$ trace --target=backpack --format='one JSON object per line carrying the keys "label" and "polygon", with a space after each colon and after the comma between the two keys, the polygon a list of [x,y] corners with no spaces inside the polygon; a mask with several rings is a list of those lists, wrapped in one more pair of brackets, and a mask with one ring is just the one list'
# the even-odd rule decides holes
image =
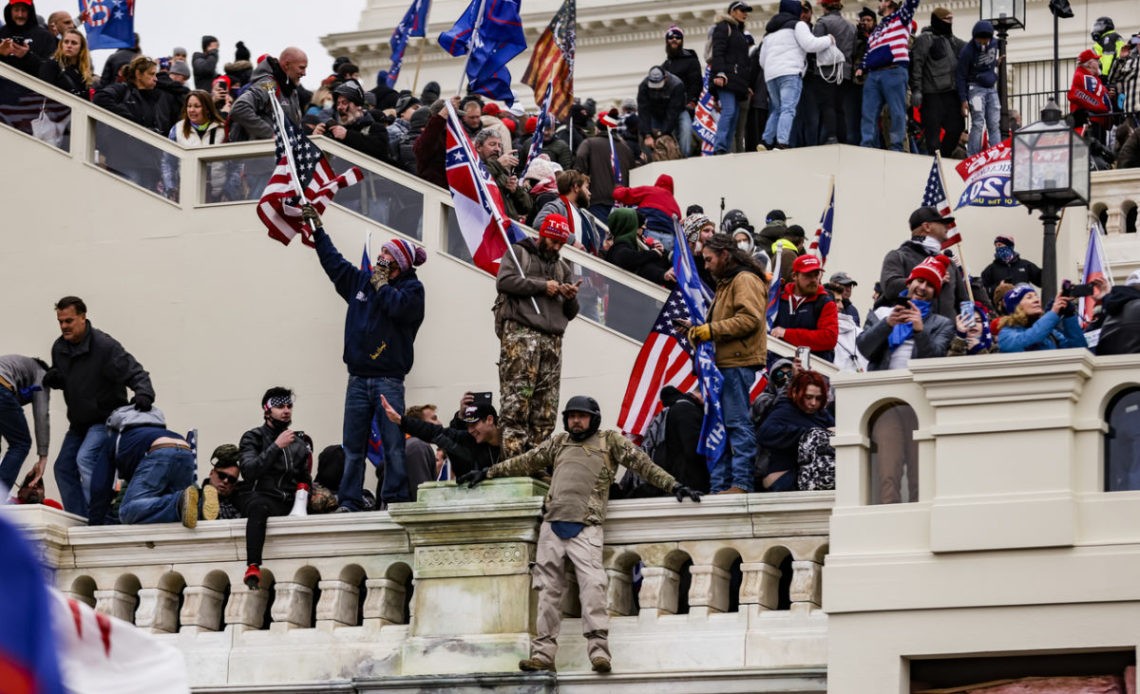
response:
{"label": "backpack", "polygon": [[835,449],[830,443],[831,433],[823,428],[811,428],[801,436],[797,449],[798,470],[797,475],[797,486],[800,491],[821,490],[835,490]]}

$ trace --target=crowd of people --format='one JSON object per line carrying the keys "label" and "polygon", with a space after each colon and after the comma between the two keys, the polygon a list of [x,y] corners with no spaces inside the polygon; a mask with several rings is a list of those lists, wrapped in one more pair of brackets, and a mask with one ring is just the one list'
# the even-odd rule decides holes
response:
{"label": "crowd of people", "polygon": [[[0,434],[7,448],[0,465],[0,485],[14,488],[33,441],[22,408],[32,405],[37,459],[20,486],[19,500],[40,501],[49,445],[48,392],[61,390],[69,425],[53,468],[63,508],[96,524],[177,522],[194,529],[199,520],[246,518],[246,584],[258,589],[268,516],[367,511],[413,500],[422,482],[454,478],[471,486],[489,478],[534,474],[550,481],[535,571],[543,586],[538,636],[522,670],[552,669],[566,557],[576,564],[591,663],[598,672],[609,671],[600,534],[608,497],[670,495],[699,502],[701,495],[834,489],[834,393],[812,359],[856,372],[906,368],[912,359],[1083,347],[1105,354],[1140,353],[1140,271],[1122,286],[1065,284],[1056,296],[1041,296],[1042,270],[1020,256],[1010,235],[994,238],[994,259],[979,277],[967,277],[956,254],[942,250],[952,219],[927,206],[896,222],[901,244],[884,255],[871,306],[862,313],[850,298],[858,280],[842,270],[825,277],[822,260],[807,251],[805,230],[774,209],[758,230],[741,210],[730,210],[718,225],[697,205],[682,206],[667,174],[644,186],[624,185],[636,165],[698,153],[690,125],[705,85],[703,63],[676,26],[665,34],[665,59],[638,85],[637,96],[609,110],[576,100],[569,118],[537,132],[535,116],[470,95],[450,99],[482,162],[502,192],[507,214],[539,231],[516,245],[496,276],[495,333],[500,342],[498,408],[491,392],[464,394],[447,425],[434,404],[407,405],[404,381],[413,368],[415,338],[425,319],[425,288],[416,271],[429,258],[424,249],[400,237],[386,242],[370,270],[341,255],[313,207],[304,207],[321,268],[346,306],[343,359],[348,373],[341,440],[321,449],[293,421],[295,395],[285,386],[270,387],[260,399],[261,420],[235,443],[215,448],[207,478],[197,480],[196,436],[176,432],[159,409],[148,372],[117,340],[92,325],[82,298],[66,296],[55,306],[60,332],[48,361],[20,355],[0,356]],[[855,26],[842,17],[838,0],[824,0],[819,18],[808,2],[782,0],[759,43],[745,29],[752,7],[737,0],[710,30],[705,62],[720,114],[714,153],[839,142],[964,156],[1002,137],[995,117],[997,56],[991,25],[979,21],[967,42],[954,36],[952,11],[936,7],[923,33],[910,39],[917,0],[881,0],[878,13],[863,9]],[[116,52],[96,79],[83,35],[67,13],[54,13],[41,27],[30,0],[10,0],[0,32],[0,59],[189,148],[273,137],[274,99],[294,124],[445,188],[446,100],[435,82],[416,95],[389,87],[385,72],[365,91],[356,65],[341,57],[314,94],[301,86],[309,58],[296,47],[253,60],[244,43],[219,73],[219,39],[208,35],[188,61],[185,48],[154,61],[136,46]],[[639,442],[600,428],[601,407],[592,397],[575,395],[561,410],[562,337],[579,312],[582,283],[560,251],[571,244],[651,282],[675,287],[674,256],[687,251],[713,300],[708,315],[673,325],[677,338],[692,345],[711,342],[723,381],[721,405],[728,444],[716,461],[698,453],[704,396],[667,387],[660,394],[663,407]],[[1082,56],[1070,97],[1074,118],[1121,151],[1116,165],[1126,165],[1140,132],[1134,130],[1139,37],[1125,41],[1098,19],[1097,44]],[[143,186],[174,197],[178,190],[176,161],[125,143],[112,131],[98,144],[108,166]],[[880,443],[880,501],[902,501],[904,472],[912,500],[918,488],[912,423],[900,417]],[[265,184],[271,170],[214,162],[205,181],[210,200],[240,199]],[[796,359],[778,359],[767,350],[769,335],[797,348]],[[376,494],[364,488],[366,467],[378,458]],[[1097,111],[1087,94],[1101,95],[1107,110]],[[751,391],[764,373],[768,384],[757,398]],[[914,137],[911,120],[926,126]]]}

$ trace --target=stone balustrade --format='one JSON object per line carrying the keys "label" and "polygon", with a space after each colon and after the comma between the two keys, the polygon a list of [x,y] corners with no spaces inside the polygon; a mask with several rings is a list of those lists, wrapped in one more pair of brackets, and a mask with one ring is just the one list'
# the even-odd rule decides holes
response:
{"label": "stone balustrade", "polygon": [[[490,481],[471,491],[440,483],[421,488],[418,502],[394,506],[389,512],[270,519],[260,590],[244,586],[244,520],[203,522],[193,531],[174,524],[88,528],[68,514],[36,506],[4,509],[39,538],[45,562],[56,568],[55,584],[67,594],[170,641],[185,653],[195,688],[304,685],[325,681],[382,682],[397,688],[426,677],[466,677],[481,672],[515,673],[517,660],[527,654],[536,602],[529,575],[545,486],[527,478]],[[610,579],[607,595],[615,665],[622,672],[651,678],[663,672],[724,669],[730,679],[789,677],[823,692],[827,618],[822,612],[822,564],[828,551],[828,524],[833,492],[708,497],[700,504],[678,504],[672,497],[611,502],[603,561]],[[589,671],[573,582],[566,598],[558,664],[561,672]]]}
{"label": "stone balustrade", "polygon": [[1140,201],[1140,169],[1121,169],[1093,173],[1091,181],[1091,209],[1095,215],[1104,213],[1106,217],[1105,230],[1109,236],[1123,233],[1128,229],[1130,217],[1131,229],[1135,231],[1137,222],[1136,217],[1137,206]]}

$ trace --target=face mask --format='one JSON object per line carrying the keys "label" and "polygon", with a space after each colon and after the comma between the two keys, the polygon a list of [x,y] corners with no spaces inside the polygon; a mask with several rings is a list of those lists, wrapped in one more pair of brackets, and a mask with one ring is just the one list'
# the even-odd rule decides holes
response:
{"label": "face mask", "polygon": [[1004,245],[998,247],[995,251],[995,258],[1003,263],[1007,263],[1011,262],[1015,254],[1014,250]]}
{"label": "face mask", "polygon": [[737,246],[739,249],[747,252],[749,249],[749,245],[745,242],[739,242],[738,241]]}
{"label": "face mask", "polygon": [[322,109],[326,110],[330,110],[334,104],[333,100],[329,99],[322,102]]}

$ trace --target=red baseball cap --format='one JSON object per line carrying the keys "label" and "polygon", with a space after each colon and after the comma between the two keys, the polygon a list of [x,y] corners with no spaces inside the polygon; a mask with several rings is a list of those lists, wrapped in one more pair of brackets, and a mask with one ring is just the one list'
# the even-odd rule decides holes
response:
{"label": "red baseball cap", "polygon": [[822,263],[816,256],[810,255],[801,255],[795,259],[792,266],[793,272],[800,273],[809,273],[822,271],[823,267]]}

